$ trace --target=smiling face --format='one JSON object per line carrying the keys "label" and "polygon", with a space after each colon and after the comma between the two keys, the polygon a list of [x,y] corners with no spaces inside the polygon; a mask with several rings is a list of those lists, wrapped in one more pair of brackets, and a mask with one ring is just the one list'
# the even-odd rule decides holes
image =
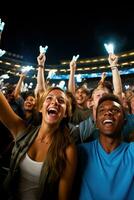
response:
{"label": "smiling face", "polygon": [[59,124],[64,117],[66,117],[67,103],[67,99],[65,93],[59,89],[54,89],[50,91],[47,95],[45,99],[43,104],[42,111],[43,120],[48,124]]}
{"label": "smiling face", "polygon": [[86,104],[88,97],[88,96],[85,90],[81,87],[82,88],[77,89],[75,94],[76,100],[78,105],[84,107]]}
{"label": "smiling face", "polygon": [[29,95],[24,102],[24,110],[27,111],[31,111],[35,108],[36,102],[35,98],[34,97]]}
{"label": "smiling face", "polygon": [[114,136],[116,133],[120,133],[120,131],[123,126],[124,119],[124,115],[122,107],[120,104],[114,101],[110,100],[105,100],[107,101],[103,101],[98,107],[97,112],[97,121],[96,119],[97,127],[99,128],[101,136],[102,135],[104,135],[110,137]]}

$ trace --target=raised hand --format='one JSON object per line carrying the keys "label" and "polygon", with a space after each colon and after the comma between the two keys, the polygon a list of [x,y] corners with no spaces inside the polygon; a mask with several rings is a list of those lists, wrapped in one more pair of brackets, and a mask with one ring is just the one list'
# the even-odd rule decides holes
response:
{"label": "raised hand", "polygon": [[110,65],[112,66],[116,66],[118,62],[118,56],[117,56],[114,54],[109,54],[108,60]]}
{"label": "raised hand", "polygon": [[71,70],[75,71],[76,69],[76,62],[79,57],[79,55],[75,56],[74,55],[70,63],[70,70]]}
{"label": "raised hand", "polygon": [[40,53],[38,57],[37,58],[38,65],[44,66],[46,59],[46,55],[44,53]]}

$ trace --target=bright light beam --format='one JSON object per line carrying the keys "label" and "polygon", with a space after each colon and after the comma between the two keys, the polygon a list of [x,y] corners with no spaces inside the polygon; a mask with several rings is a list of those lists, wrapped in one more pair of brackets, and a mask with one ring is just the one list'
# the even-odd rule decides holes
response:
{"label": "bright light beam", "polygon": [[79,53],[77,56],[73,56],[72,60],[76,62],[78,60],[79,56]]}
{"label": "bright light beam", "polygon": [[0,49],[0,57],[1,57],[7,52],[5,50]]}
{"label": "bright light beam", "polygon": [[111,44],[106,44],[105,42],[104,46],[106,50],[108,53],[109,54],[114,54],[114,45],[110,43]]}
{"label": "bright light beam", "polygon": [[47,51],[48,47],[47,45],[44,47],[40,45],[39,48],[40,53],[44,53],[44,55]]}
{"label": "bright light beam", "polygon": [[26,73],[25,74],[29,71],[33,69],[33,67],[31,66],[23,66],[22,70],[21,68],[22,73]]}
{"label": "bright light beam", "polygon": [[5,22],[2,22],[0,18],[0,32],[2,32],[4,28],[5,24]]}

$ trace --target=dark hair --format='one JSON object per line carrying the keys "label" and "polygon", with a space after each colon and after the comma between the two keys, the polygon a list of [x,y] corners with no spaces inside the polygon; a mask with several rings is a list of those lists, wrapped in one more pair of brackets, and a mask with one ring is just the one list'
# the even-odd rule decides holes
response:
{"label": "dark hair", "polygon": [[100,105],[101,104],[105,101],[110,100],[110,101],[114,101],[121,105],[123,112],[123,113],[125,117],[125,112],[121,101],[116,95],[112,94],[106,94],[100,98],[98,104],[96,111],[96,115],[97,117],[98,109]]}
{"label": "dark hair", "polygon": [[68,90],[65,92],[67,96],[70,101],[71,105],[71,110],[73,116],[74,110],[75,112],[76,106],[77,104],[76,99],[73,94],[69,91]]}
{"label": "dark hair", "polygon": [[76,91],[80,89],[81,89],[85,92],[87,96],[91,96],[91,90],[85,85],[80,85],[82,86],[78,86],[76,89]]}
{"label": "dark hair", "polygon": [[12,85],[11,84],[7,85],[7,86],[5,90],[7,95],[12,93],[15,89],[16,85]]}
{"label": "dark hair", "polygon": [[24,93],[23,96],[24,100],[26,100],[28,96],[31,96],[35,98],[35,96],[34,91],[28,91]]}

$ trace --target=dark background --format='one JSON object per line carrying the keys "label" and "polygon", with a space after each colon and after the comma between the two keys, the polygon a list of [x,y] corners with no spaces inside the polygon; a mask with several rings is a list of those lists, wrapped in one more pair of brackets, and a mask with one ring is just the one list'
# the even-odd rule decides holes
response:
{"label": "dark background", "polygon": [[48,45],[47,58],[47,64],[59,64],[61,60],[71,60],[72,56],[75,55],[80,54],[80,59],[93,57],[107,55],[107,53],[104,47],[104,43],[114,42],[115,48],[115,53],[119,53],[130,50],[134,49],[134,10],[133,6],[129,3],[129,1],[127,5],[120,4],[117,8],[117,2],[106,1],[107,3],[100,5],[96,2],[94,2],[94,6],[89,4],[92,2],[85,3],[81,1],[78,9],[76,6],[69,4],[64,4],[60,7],[53,5],[47,7],[41,4],[40,7],[45,9],[43,11],[38,9],[38,6],[36,10],[31,9],[28,14],[24,9],[23,13],[13,12],[9,15],[1,15],[0,17],[5,23],[3,34],[2,32],[1,48],[13,53],[17,53],[23,56],[23,60],[33,63],[36,63],[36,58],[39,53],[39,45],[43,46]]}

